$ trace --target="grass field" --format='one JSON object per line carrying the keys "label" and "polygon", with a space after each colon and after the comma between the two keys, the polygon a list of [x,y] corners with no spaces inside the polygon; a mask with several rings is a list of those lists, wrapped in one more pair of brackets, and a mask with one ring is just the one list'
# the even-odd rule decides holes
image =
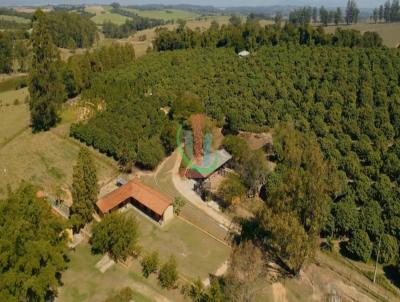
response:
{"label": "grass field", "polygon": [[10,139],[18,133],[27,128],[29,124],[29,113],[28,106],[25,102],[25,99],[28,94],[27,87],[19,90],[9,91],[0,93],[0,146]]}
{"label": "grass field", "polygon": [[16,16],[0,15],[0,20],[10,21],[14,21],[18,23],[24,23],[26,24],[30,22],[30,20],[28,19]]}
{"label": "grass field", "polygon": [[[155,302],[150,293],[156,293],[163,296],[168,295],[172,301],[179,301],[179,296],[177,293],[164,291],[158,287],[156,280],[151,277],[148,280],[141,276],[139,265],[133,265],[131,269],[126,268],[118,264],[115,265],[103,274],[95,268],[95,264],[101,259],[102,255],[92,255],[90,251],[90,246],[86,244],[77,247],[76,251],[69,253],[70,260],[68,270],[62,274],[62,281],[64,286],[59,289],[59,295],[56,302],[99,302],[103,301],[108,297],[115,294],[121,289],[128,286],[132,287],[135,293],[134,302]],[[147,295],[141,294],[139,290],[151,292]]]}
{"label": "grass field", "polygon": [[[184,301],[178,290],[171,291],[162,290],[157,283],[156,276],[152,275],[148,280],[141,276],[141,266],[137,260],[128,268],[124,267],[119,264],[115,265],[109,270],[103,274],[95,268],[95,264],[101,259],[102,255],[91,255],[89,246],[85,244],[78,247],[75,252],[70,253],[71,260],[67,271],[63,273],[62,281],[64,285],[59,292],[58,302],[102,301],[107,297],[115,293],[120,289],[129,285],[138,293],[134,301],[141,302],[155,301],[154,292],[166,297],[173,301]],[[143,252],[157,250],[163,262],[172,254],[176,257],[179,273],[186,278],[193,280],[199,277],[204,278],[208,277],[208,273],[214,273],[227,258],[229,254],[229,248],[223,245],[197,229],[177,218],[161,228],[134,210],[130,210],[128,214],[134,216],[138,222],[140,232],[139,243],[142,247]]]}
{"label": "grass field", "polygon": [[[398,23],[380,23],[376,24],[372,23],[360,23],[348,26],[339,26],[345,29],[353,29],[358,30],[363,33],[367,31],[373,31],[379,33],[382,38],[385,45],[389,47],[395,47],[400,44],[400,22]],[[337,26],[329,26],[325,28],[327,32],[332,33],[336,30]]]}
{"label": "grass field", "polygon": [[193,280],[200,276],[203,279],[207,277],[209,273],[214,273],[223,263],[227,259],[231,249],[219,242],[195,227],[180,219],[176,218],[161,228],[146,217],[144,217],[135,210],[130,210],[129,214],[134,216],[139,221],[140,238],[139,243],[143,248],[144,251],[151,251],[155,250],[159,251],[161,259],[166,260],[170,255],[174,255],[177,261],[180,274],[188,278]]}
{"label": "grass field", "polygon": [[129,18],[121,15],[112,13],[106,8],[102,6],[88,6],[84,9],[88,12],[96,14],[96,16],[92,17],[91,20],[98,25],[102,25],[104,22],[109,21],[116,24],[122,24]]}
{"label": "grass field", "polygon": [[161,19],[165,21],[182,19],[183,20],[188,20],[193,19],[200,16],[196,13],[182,10],[173,9],[157,10],[146,10],[131,8],[124,8],[124,10],[135,13],[140,16],[150,18],[157,19]]}
{"label": "grass field", "polygon": [[[58,187],[69,188],[72,182],[72,169],[81,146],[79,142],[68,137],[69,125],[75,118],[73,109],[65,110],[62,115],[63,121],[60,125],[49,131],[36,134],[32,134],[29,124],[29,116],[28,105],[23,103],[27,94],[27,88],[11,91],[0,93],[0,99],[3,104],[0,108],[0,197],[5,196],[7,184],[14,188],[23,180],[32,182],[41,186],[50,193],[56,192]],[[117,174],[117,167],[115,162],[105,156],[93,151],[100,181],[104,182]],[[14,99],[19,99],[20,105],[14,105]]]}

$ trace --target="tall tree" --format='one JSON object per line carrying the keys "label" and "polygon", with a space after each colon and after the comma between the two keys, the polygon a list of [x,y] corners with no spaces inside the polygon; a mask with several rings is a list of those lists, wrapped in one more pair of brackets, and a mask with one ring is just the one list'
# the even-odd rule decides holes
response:
{"label": "tall tree", "polygon": [[72,192],[73,204],[71,208],[71,220],[75,229],[78,230],[86,223],[91,221],[94,210],[94,206],[97,200],[97,196],[99,191],[97,180],[96,167],[88,149],[84,147],[79,151],[77,162],[73,169],[73,175]]}
{"label": "tall tree", "polygon": [[320,13],[320,20],[323,26],[327,26],[329,22],[329,13],[327,9],[326,10],[324,6],[322,6],[319,11]]}
{"label": "tall tree", "polygon": [[384,18],[385,22],[391,22],[391,4],[390,0],[387,0],[384,5]]}
{"label": "tall tree", "polygon": [[349,24],[357,23],[358,21],[359,10],[357,6],[357,4],[355,0],[348,0],[347,6],[346,9],[346,23]]}
{"label": "tall tree", "polygon": [[48,301],[50,297],[55,295],[56,287],[60,285],[59,273],[66,268],[65,256],[66,252],[66,237],[63,232],[66,226],[51,211],[49,204],[43,199],[37,197],[37,188],[31,185],[23,183],[18,189],[10,194],[6,200],[0,200],[0,301]]}
{"label": "tall tree", "polygon": [[379,20],[382,21],[384,17],[384,7],[385,6],[381,5],[379,7]]}
{"label": "tall tree", "polygon": [[393,0],[391,5],[390,18],[391,22],[396,22],[400,20],[400,7],[399,0]]}
{"label": "tall tree", "polygon": [[334,21],[335,25],[337,25],[344,21],[343,20],[342,11],[340,7],[339,6],[336,10],[334,17]]}
{"label": "tall tree", "polygon": [[317,23],[318,19],[318,9],[317,7],[313,7],[312,13],[312,17],[313,23]]}
{"label": "tall tree", "polygon": [[377,8],[376,7],[373,11],[372,18],[373,19],[375,23],[377,23],[379,16],[379,12]]}
{"label": "tall tree", "polygon": [[59,119],[58,115],[58,111],[62,103],[66,97],[65,90],[60,71],[60,65],[61,63],[59,53],[57,49],[52,42],[46,22],[46,16],[42,11],[37,10],[33,18],[33,28],[31,38],[33,52],[30,77],[29,86],[29,90],[31,98],[30,108],[31,114],[31,120],[33,131],[44,131],[49,129],[55,125]]}

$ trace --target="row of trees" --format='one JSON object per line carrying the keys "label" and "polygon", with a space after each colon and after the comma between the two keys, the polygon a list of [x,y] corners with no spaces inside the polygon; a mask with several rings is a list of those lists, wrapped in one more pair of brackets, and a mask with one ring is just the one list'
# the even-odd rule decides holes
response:
{"label": "row of trees", "polygon": [[218,23],[213,22],[210,28],[206,31],[192,30],[186,27],[182,24],[175,30],[161,29],[157,31],[157,36],[153,44],[155,50],[160,51],[191,48],[226,47],[233,47],[236,51],[240,51],[244,49],[255,50],[265,45],[272,46],[288,44],[303,45],[326,45],[356,47],[382,47],[382,40],[378,34],[371,32],[367,32],[362,35],[360,32],[353,30],[345,30],[338,28],[334,34],[329,34],[325,33],[322,27],[316,28],[309,25],[302,26],[298,26],[288,23],[283,26],[277,25],[260,26],[257,20],[249,20],[245,23],[233,23],[219,27]]}
{"label": "row of trees", "polygon": [[375,8],[371,17],[374,21],[375,23],[379,21],[382,22],[382,21],[387,22],[395,22],[400,21],[400,7],[399,0],[393,0],[392,2],[389,0],[384,3],[384,4],[379,6],[379,8]]}
{"label": "row of trees", "polygon": [[[296,25],[300,25],[304,26],[310,24],[311,22],[316,23],[319,21],[325,26],[331,23],[337,25],[345,21],[347,25],[359,22],[358,21],[359,11],[356,1],[352,0],[349,0],[346,8],[344,16],[341,8],[339,7],[335,10],[328,10],[323,6],[319,9],[316,7],[309,7],[309,6],[292,10],[289,14],[289,22]],[[282,18],[281,14],[278,14],[275,18],[275,20],[280,22]]]}
{"label": "row of trees", "polygon": [[107,38],[125,38],[130,36],[137,32],[137,31],[146,29],[151,28],[165,24],[163,20],[156,19],[152,19],[135,15],[135,17],[126,20],[123,24],[119,25],[115,24],[110,21],[108,21],[103,24],[102,31]]}

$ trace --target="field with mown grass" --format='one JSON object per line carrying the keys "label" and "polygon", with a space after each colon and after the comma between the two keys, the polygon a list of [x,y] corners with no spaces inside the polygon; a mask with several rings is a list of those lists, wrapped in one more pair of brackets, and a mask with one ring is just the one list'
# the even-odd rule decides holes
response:
{"label": "field with mown grass", "polygon": [[[400,43],[400,22],[396,23],[361,23],[355,24],[348,26],[344,25],[338,26],[344,29],[354,29],[359,31],[363,33],[367,31],[371,31],[376,32],[382,37],[384,44],[388,47],[397,47]],[[325,28],[326,32],[332,33],[336,30],[337,26],[329,26]]]}

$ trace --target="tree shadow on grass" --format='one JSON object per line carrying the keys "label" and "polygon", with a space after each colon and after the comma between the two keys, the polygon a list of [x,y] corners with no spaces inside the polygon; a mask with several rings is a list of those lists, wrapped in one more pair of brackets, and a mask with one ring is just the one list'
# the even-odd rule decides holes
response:
{"label": "tree shadow on grass", "polygon": [[400,274],[399,267],[394,265],[389,265],[382,268],[385,274],[386,278],[388,278],[396,287],[400,288]]}

